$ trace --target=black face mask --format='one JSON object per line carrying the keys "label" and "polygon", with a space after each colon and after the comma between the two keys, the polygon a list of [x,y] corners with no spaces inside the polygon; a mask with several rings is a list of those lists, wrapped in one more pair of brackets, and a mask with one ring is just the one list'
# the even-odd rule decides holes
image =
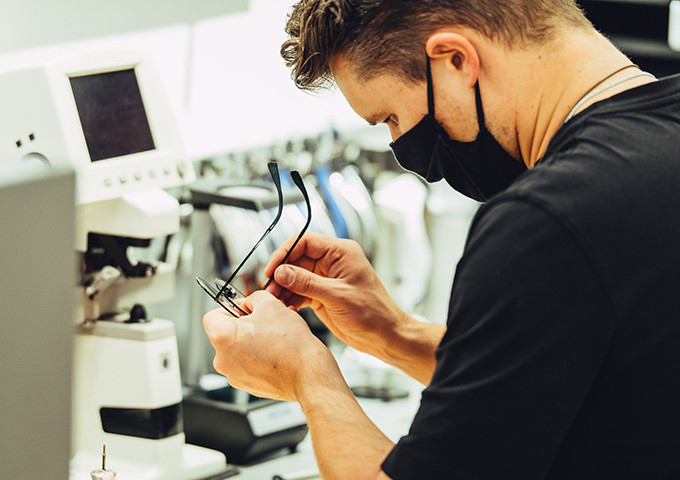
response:
{"label": "black face mask", "polygon": [[428,113],[417,125],[390,144],[398,163],[404,168],[419,175],[429,182],[436,182],[443,178],[457,191],[475,200],[482,202],[508,187],[522,172],[526,171],[526,166],[514,158],[502,148],[486,128],[478,83],[475,86],[476,103],[479,132],[477,138],[471,142],[463,142],[452,140],[435,118],[433,90],[429,57],[427,67]]}

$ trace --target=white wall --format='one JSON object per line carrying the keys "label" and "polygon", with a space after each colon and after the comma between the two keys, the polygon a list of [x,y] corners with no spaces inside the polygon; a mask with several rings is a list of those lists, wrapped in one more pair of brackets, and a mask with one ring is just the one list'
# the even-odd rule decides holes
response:
{"label": "white wall", "polygon": [[[13,45],[6,35],[0,37],[0,66],[21,58],[74,52],[80,49],[142,49],[154,59],[175,112],[189,153],[194,158],[270,144],[290,138],[316,134],[333,126],[341,130],[365,132],[369,127],[349,107],[340,93],[333,92],[311,95],[296,89],[279,54],[280,45],[285,38],[284,28],[286,16],[294,0],[250,0],[249,11],[185,23],[175,24],[129,33],[110,34],[117,26],[100,29],[107,35],[92,39],[86,28],[81,40],[64,41],[64,37],[52,23],[60,21],[50,3],[32,0],[37,13],[31,17],[25,13],[29,8],[4,10],[0,27],[12,24],[15,32],[22,32],[22,21],[33,31],[40,31],[40,21],[45,27],[40,42],[49,44],[35,48],[29,38],[16,44],[25,48],[8,52]],[[97,22],[110,13],[111,2],[90,2],[75,25],[86,25],[89,18]],[[378,144],[387,147],[390,138],[385,128],[372,128]],[[174,0],[166,2],[167,8],[178,8],[178,15],[165,15],[169,18],[177,17],[185,7],[183,0]],[[84,0],[59,0],[58,4],[74,11]],[[139,15],[150,15],[149,8],[139,10]],[[131,0],[126,0],[118,5],[129,7]],[[110,21],[120,23],[120,15]],[[141,4],[150,0],[134,0]]]}
{"label": "white wall", "polygon": [[[353,112],[339,92],[328,92],[312,95],[297,91],[279,54],[280,45],[285,38],[284,27],[286,15],[292,0],[252,0],[250,13],[205,22],[198,28],[195,38],[192,70],[193,82],[185,124],[188,144],[192,152],[207,152],[223,149],[225,145],[237,149],[254,144],[267,143],[326,130],[333,125],[340,129],[360,129],[367,124]],[[384,130],[377,130],[385,139],[385,148],[389,140]]]}
{"label": "white wall", "polygon": [[61,0],[0,0],[0,51],[5,52],[44,45],[99,37],[143,30],[182,23],[187,24],[203,19],[240,11],[244,11],[248,8],[249,0]]}

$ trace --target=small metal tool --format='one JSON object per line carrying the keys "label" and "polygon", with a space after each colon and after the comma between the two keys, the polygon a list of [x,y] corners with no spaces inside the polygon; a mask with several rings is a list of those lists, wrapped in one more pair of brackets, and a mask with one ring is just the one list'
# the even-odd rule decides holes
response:
{"label": "small metal tool", "polygon": [[99,470],[93,470],[90,474],[92,480],[115,480],[116,476],[116,473],[110,470],[106,470],[106,447],[107,446],[103,445],[102,460],[102,468]]}

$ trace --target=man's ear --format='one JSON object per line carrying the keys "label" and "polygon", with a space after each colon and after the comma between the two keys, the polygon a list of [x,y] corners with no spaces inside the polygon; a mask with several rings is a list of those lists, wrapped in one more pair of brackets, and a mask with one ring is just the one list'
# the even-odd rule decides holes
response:
{"label": "man's ear", "polygon": [[468,87],[473,87],[477,81],[480,63],[479,56],[475,47],[466,37],[458,33],[447,31],[439,31],[430,36],[426,43],[426,51],[431,60],[444,60],[444,66],[452,72],[463,76],[464,82]]}

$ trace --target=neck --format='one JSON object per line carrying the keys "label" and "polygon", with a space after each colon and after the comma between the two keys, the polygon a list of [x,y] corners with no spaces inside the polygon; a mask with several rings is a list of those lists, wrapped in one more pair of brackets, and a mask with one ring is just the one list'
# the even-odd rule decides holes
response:
{"label": "neck", "polygon": [[[533,167],[544,155],[550,141],[561,126],[569,113],[591,88],[600,83],[604,85],[609,81],[625,78],[636,72],[634,68],[626,69],[608,78],[613,72],[631,63],[629,59],[615,48],[610,42],[596,32],[583,32],[579,31],[557,41],[548,48],[526,50],[513,54],[513,61],[507,62],[506,67],[513,85],[508,86],[515,92],[513,111],[508,113],[508,121],[515,121],[515,149],[529,168]],[[575,114],[596,102],[630,88],[653,80],[648,77],[639,77],[621,83],[600,93],[581,105]]]}

